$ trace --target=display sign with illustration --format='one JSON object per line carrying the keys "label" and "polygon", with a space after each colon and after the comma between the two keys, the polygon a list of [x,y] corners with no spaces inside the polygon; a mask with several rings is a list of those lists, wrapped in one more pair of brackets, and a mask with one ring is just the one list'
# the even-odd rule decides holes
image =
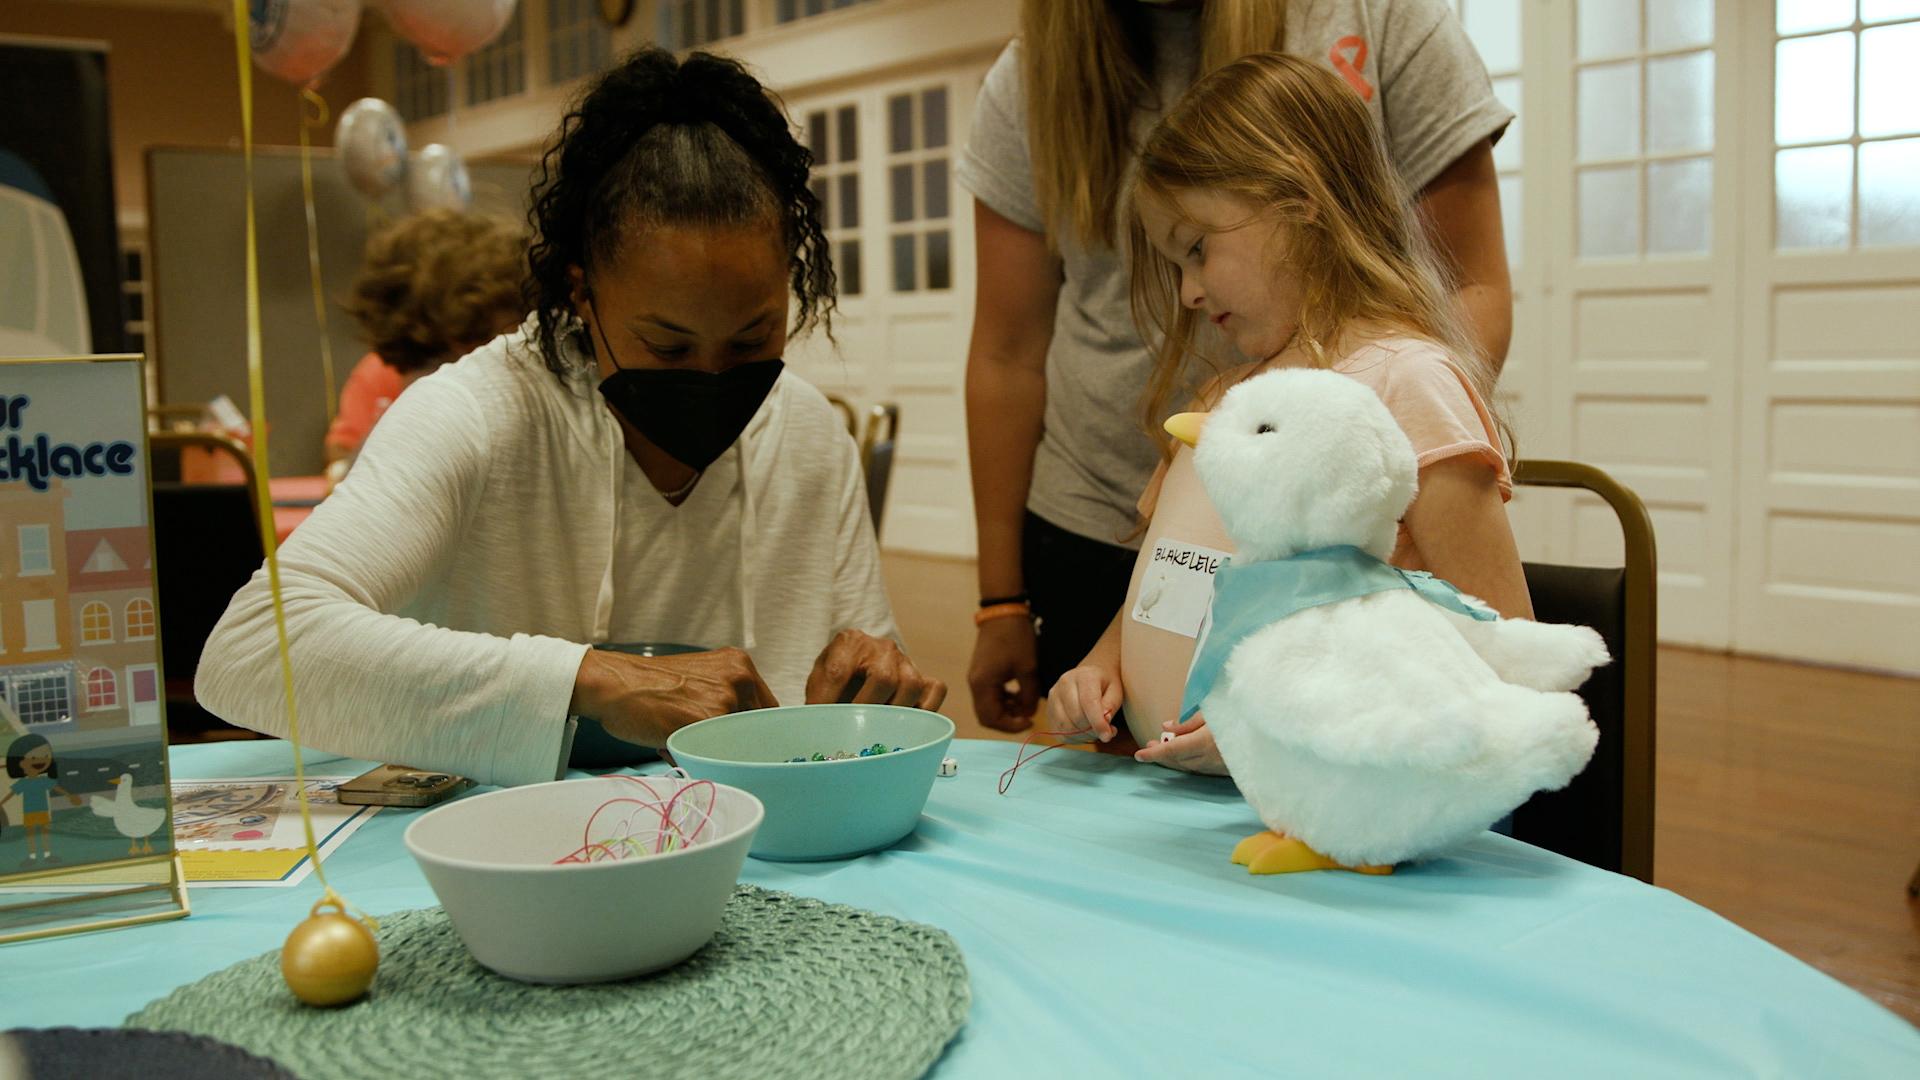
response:
{"label": "display sign with illustration", "polygon": [[[116,864],[171,864],[172,840],[147,463],[142,365],[137,357],[89,357],[70,360],[0,361],[0,749],[4,749],[4,773],[0,773],[0,882],[39,881],[50,891],[82,878],[74,871]],[[0,941],[10,928],[0,919]]]}

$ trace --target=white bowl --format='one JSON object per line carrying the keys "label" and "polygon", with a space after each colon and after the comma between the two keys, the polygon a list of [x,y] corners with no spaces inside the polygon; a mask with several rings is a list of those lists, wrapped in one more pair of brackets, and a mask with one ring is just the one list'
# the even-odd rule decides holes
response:
{"label": "white bowl", "polygon": [[[677,964],[704,946],[715,933],[765,809],[756,797],[737,788],[716,784],[712,820],[699,843],[677,850],[619,860],[555,865],[555,861],[578,848],[588,819],[609,799],[633,796],[637,788],[630,781],[610,776],[550,782],[466,797],[428,812],[410,825],[403,837],[463,942],[479,962],[503,976],[534,983],[582,983],[625,979]],[[657,776],[645,779],[665,797],[692,781]]]}

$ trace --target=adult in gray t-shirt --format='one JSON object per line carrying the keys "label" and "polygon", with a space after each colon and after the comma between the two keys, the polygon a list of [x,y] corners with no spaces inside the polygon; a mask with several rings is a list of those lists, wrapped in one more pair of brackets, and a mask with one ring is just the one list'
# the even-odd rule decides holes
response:
{"label": "adult in gray t-shirt", "polygon": [[[976,198],[977,268],[976,311],[968,364],[968,419],[979,542],[979,578],[982,601],[1026,598],[1036,619],[1000,618],[982,622],[969,677],[977,714],[987,725],[1013,731],[1027,726],[1042,694],[1091,648],[1123,599],[1131,564],[1137,501],[1156,463],[1156,448],[1141,424],[1140,405],[1153,360],[1131,317],[1127,258],[1112,245],[1084,243],[1066,223],[1043,219],[1030,156],[1021,40],[1014,40],[987,74],[956,177]],[[1476,340],[1496,367],[1504,359],[1511,325],[1511,301],[1491,147],[1514,115],[1495,98],[1481,60],[1444,0],[1293,0],[1283,18],[1285,51],[1327,63],[1365,98],[1403,180],[1418,195],[1433,239],[1456,275],[1456,296]],[[1145,19],[1152,46],[1151,93],[1136,110],[1132,133],[1136,143],[1197,76],[1202,14],[1199,3],[1171,9],[1116,0],[1026,0],[1102,4],[1111,18]]]}

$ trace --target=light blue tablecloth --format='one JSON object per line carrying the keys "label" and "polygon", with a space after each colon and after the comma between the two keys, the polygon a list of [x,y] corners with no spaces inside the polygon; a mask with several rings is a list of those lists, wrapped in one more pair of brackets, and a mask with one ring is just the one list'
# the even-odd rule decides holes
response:
{"label": "light blue tablecloth", "polygon": [[[918,831],[892,850],[851,861],[811,864],[746,863],[745,881],[940,926],[965,950],[975,1000],[968,1025],[935,1069],[936,1077],[1358,1075],[1920,1077],[1920,1031],[1833,980],[1681,897],[1490,834],[1438,860],[1382,878],[1333,871],[1255,878],[1227,860],[1233,843],[1259,826],[1231,785],[1094,754],[1056,752],[1022,770],[1008,797],[995,794],[995,780],[1014,755],[1011,743],[956,741],[959,776],[938,781]],[[111,1025],[172,988],[277,946],[318,895],[312,881],[297,889],[196,889],[188,920],[0,948],[0,1026]],[[436,902],[399,838],[414,813],[385,809],[327,862],[330,880],[373,914]],[[186,778],[283,774],[291,765],[284,743],[250,743],[177,749],[174,775]],[[361,764],[312,754],[310,771],[357,772]]]}

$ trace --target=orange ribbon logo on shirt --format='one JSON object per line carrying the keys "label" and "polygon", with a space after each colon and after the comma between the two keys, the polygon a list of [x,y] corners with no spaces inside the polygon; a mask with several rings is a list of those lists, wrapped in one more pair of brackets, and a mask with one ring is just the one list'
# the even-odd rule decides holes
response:
{"label": "orange ribbon logo on shirt", "polygon": [[1368,46],[1364,39],[1357,35],[1350,35],[1335,41],[1328,55],[1329,63],[1365,101],[1371,101],[1374,95],[1374,87],[1365,77],[1363,69],[1368,56]]}

